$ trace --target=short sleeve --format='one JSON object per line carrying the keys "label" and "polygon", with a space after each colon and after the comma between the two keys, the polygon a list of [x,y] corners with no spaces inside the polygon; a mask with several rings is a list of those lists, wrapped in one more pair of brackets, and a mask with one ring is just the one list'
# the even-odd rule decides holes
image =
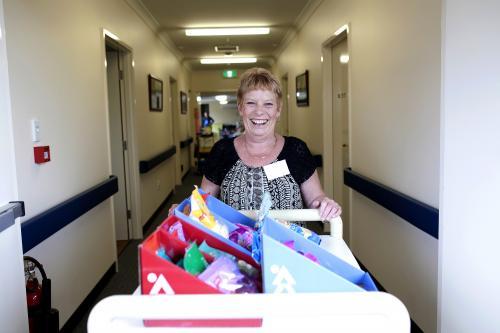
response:
{"label": "short sleeve", "polygon": [[296,182],[301,185],[312,176],[316,169],[316,162],[305,142],[297,138],[293,137],[287,137],[285,145],[282,156],[285,160],[286,159],[289,170]]}
{"label": "short sleeve", "polygon": [[201,171],[206,178],[213,183],[220,186],[223,180],[227,173],[237,160],[237,155],[236,151],[234,147],[234,139],[223,139],[216,142],[212,148],[207,159],[205,164]]}

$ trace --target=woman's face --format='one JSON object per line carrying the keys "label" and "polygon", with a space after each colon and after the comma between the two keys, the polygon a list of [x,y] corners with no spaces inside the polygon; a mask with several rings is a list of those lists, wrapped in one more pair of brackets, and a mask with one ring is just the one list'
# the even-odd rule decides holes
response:
{"label": "woman's face", "polygon": [[238,108],[240,114],[242,118],[245,130],[250,134],[259,136],[274,135],[275,126],[280,114],[281,110],[278,106],[278,102],[275,95],[272,91],[258,89],[256,90],[252,90],[248,92],[243,96],[242,101]]}

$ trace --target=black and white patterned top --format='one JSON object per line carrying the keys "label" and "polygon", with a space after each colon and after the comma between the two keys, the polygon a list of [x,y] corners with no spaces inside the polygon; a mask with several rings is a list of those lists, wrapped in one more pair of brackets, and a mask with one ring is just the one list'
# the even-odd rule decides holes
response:
{"label": "black and white patterned top", "polygon": [[304,207],[300,189],[300,185],[312,176],[316,168],[316,163],[306,144],[300,139],[293,137],[285,137],[285,142],[282,150],[274,162],[285,160],[291,174],[268,181],[263,167],[252,167],[245,165],[238,155],[234,145],[234,139],[222,139],[214,145],[207,160],[206,166],[203,171],[205,177],[213,183],[220,186],[220,199],[227,204],[237,210],[255,210],[260,208],[264,192],[270,192],[272,200],[272,209],[300,209]]}

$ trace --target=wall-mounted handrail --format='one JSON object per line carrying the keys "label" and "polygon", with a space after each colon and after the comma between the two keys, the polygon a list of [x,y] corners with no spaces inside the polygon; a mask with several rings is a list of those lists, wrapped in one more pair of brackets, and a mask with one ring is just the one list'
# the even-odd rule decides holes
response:
{"label": "wall-mounted handrail", "polygon": [[155,167],[161,163],[168,159],[175,154],[177,149],[175,145],[173,145],[165,151],[159,154],[148,160],[141,160],[139,163],[139,170],[141,174],[147,173],[148,172]]}
{"label": "wall-mounted handrail", "polygon": [[193,137],[188,137],[188,138],[182,141],[180,141],[180,147],[181,149],[190,145],[193,141],[194,140]]}
{"label": "wall-mounted handrail", "polygon": [[87,212],[114,194],[118,191],[118,180],[116,176],[110,176],[108,179],[69,199],[21,223],[22,238],[23,246],[23,252],[25,253],[39,244],[49,237]]}
{"label": "wall-mounted handrail", "polygon": [[439,223],[439,210],[431,206],[419,201],[355,172],[350,168],[344,168],[344,184],[389,210],[416,227],[437,239],[438,239]]}

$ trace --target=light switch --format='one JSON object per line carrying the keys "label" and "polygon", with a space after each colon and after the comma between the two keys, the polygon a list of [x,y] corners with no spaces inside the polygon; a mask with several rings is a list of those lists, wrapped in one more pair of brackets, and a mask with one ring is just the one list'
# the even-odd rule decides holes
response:
{"label": "light switch", "polygon": [[35,142],[39,142],[40,140],[40,122],[36,119],[32,119],[31,125],[32,129],[32,141]]}

